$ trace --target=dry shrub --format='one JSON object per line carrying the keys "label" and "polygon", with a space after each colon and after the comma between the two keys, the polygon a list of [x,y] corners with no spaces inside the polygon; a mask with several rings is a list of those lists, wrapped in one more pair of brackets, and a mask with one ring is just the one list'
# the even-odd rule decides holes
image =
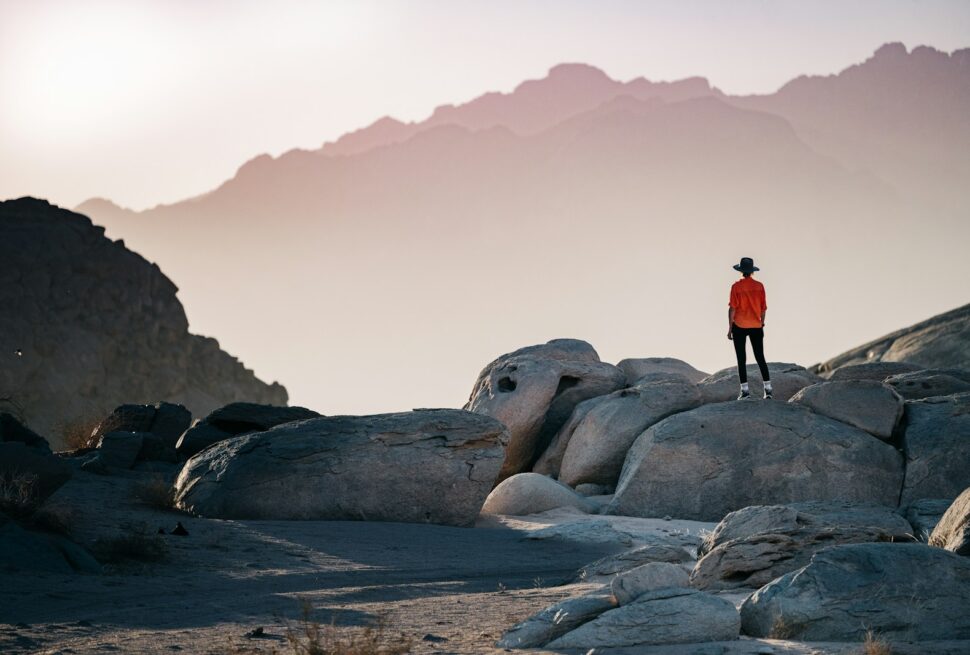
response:
{"label": "dry shrub", "polygon": [[149,534],[143,526],[113,537],[98,539],[93,545],[92,551],[99,561],[105,564],[123,564],[129,562],[138,562],[149,563],[163,561],[168,556],[168,546],[158,534]]}
{"label": "dry shrub", "polygon": [[295,655],[402,655],[411,652],[412,640],[404,635],[391,636],[387,634],[387,616],[383,614],[379,615],[376,624],[362,629],[338,628],[334,623],[324,626],[310,619],[311,606],[308,601],[302,600],[302,619],[297,629],[288,628],[286,638],[291,652]]}
{"label": "dry shrub", "polygon": [[157,474],[135,484],[133,488],[133,496],[137,501],[154,509],[171,511],[175,509],[175,489],[173,484],[162,475]]}
{"label": "dry shrub", "polygon": [[777,616],[774,621],[768,636],[769,638],[786,640],[795,636],[796,632],[796,626],[788,621],[783,616]]}
{"label": "dry shrub", "polygon": [[0,511],[14,518],[22,519],[31,516],[36,511],[40,504],[40,500],[37,492],[37,476],[33,474],[20,472],[16,472],[0,475]]}
{"label": "dry shrub", "polygon": [[871,630],[867,630],[861,651],[862,655],[892,655],[892,650],[890,644]]}
{"label": "dry shrub", "polygon": [[36,529],[68,537],[72,535],[76,520],[76,513],[74,509],[65,505],[45,505],[34,512],[30,519],[30,525]]}
{"label": "dry shrub", "polygon": [[76,450],[94,447],[92,436],[101,423],[101,419],[91,418],[80,418],[72,421],[66,421],[59,426],[59,434],[66,450]]}

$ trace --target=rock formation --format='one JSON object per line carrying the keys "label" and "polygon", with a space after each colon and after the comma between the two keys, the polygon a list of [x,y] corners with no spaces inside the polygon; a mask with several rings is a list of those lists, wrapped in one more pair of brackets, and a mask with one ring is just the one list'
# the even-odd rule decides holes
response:
{"label": "rock formation", "polygon": [[801,405],[771,401],[733,402],[707,405],[669,417],[645,431],[629,450],[614,498],[606,511],[611,514],[661,517],[666,515],[697,520],[719,520],[730,512],[753,504],[785,503],[809,500],[835,500],[869,502],[896,506],[903,475],[903,460],[895,448],[856,428],[814,413]]}
{"label": "rock formation", "polygon": [[531,346],[504,355],[487,365],[479,375],[465,409],[496,418],[509,428],[510,440],[499,481],[514,474],[530,470],[580,402],[586,399],[606,394],[625,386],[625,376],[618,368],[600,361],[598,355],[591,345],[580,340],[558,339],[541,345]]}
{"label": "rock formation", "polygon": [[824,374],[848,365],[875,362],[906,362],[924,368],[955,368],[970,370],[970,303],[892,333],[848,351],[814,367],[815,372]]}
{"label": "rock formation", "polygon": [[217,443],[187,461],[176,482],[178,507],[210,518],[370,520],[465,525],[473,523],[498,474],[508,439],[507,430],[495,419],[462,410],[425,410],[383,415],[322,417],[282,424],[266,431],[236,437]]}
{"label": "rock formation", "polygon": [[66,425],[103,416],[122,403],[153,403],[162,400],[183,404],[196,414],[203,414],[236,399],[285,405],[288,395],[279,384],[265,385],[237,360],[221,350],[214,339],[189,334],[186,316],[176,295],[177,287],[155,266],[125,247],[124,242],[105,239],[104,230],[83,216],[31,198],[0,202],[0,303],[5,309],[0,315],[0,396],[21,409],[27,425],[48,436],[56,447],[61,445],[59,431]]}
{"label": "rock formation", "polygon": [[741,611],[743,633],[756,637],[777,636],[808,641],[862,641],[869,630],[885,639],[911,641],[970,638],[970,560],[941,549],[919,544],[896,544],[885,543],[836,546],[816,553],[807,566],[787,574],[763,587],[743,603]]}
{"label": "rock formation", "polygon": [[906,461],[905,480],[900,501],[902,506],[923,498],[954,498],[970,485],[970,392],[907,402],[905,412],[906,427],[903,438]]}

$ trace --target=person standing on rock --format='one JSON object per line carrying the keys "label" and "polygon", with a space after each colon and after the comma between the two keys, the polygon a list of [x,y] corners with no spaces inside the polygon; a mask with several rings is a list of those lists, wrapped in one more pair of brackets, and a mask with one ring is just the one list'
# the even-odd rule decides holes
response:
{"label": "person standing on rock", "polygon": [[730,295],[728,316],[729,320],[728,339],[733,340],[737,361],[740,383],[739,401],[750,397],[746,366],[746,338],[750,339],[753,352],[761,373],[764,385],[764,399],[772,399],[772,389],[768,368],[763,351],[763,344],[765,317],[767,308],[765,290],[763,284],[753,278],[752,274],[760,269],[755,266],[751,258],[744,257],[733,268],[742,274],[742,278],[732,285]]}

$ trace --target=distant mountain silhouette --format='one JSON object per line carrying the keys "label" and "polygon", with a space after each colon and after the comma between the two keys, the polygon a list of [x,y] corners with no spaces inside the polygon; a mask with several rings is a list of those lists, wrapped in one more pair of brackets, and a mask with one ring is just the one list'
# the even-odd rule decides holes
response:
{"label": "distant mountain silhouette", "polygon": [[404,123],[386,116],[370,126],[343,136],[335,142],[324,144],[320,152],[329,155],[352,155],[377,147],[403,141],[422,131],[441,125],[457,125],[473,130],[502,126],[517,134],[531,134],[548,128],[572,116],[594,109],[602,103],[623,95],[641,99],[658,98],[668,102],[718,94],[703,78],[691,78],[675,82],[651,82],[641,77],[625,83],[612,80],[601,70],[585,64],[562,64],[551,69],[545,79],[524,81],[510,93],[487,93],[465,104],[439,106],[427,120],[416,123]]}
{"label": "distant mountain silhouette", "polygon": [[[731,362],[721,333],[732,262],[747,254],[761,262],[769,292],[769,355],[810,362],[885,330],[965,301],[968,197],[950,174],[939,177],[939,190],[923,188],[918,179],[936,179],[922,149],[899,153],[883,162],[877,148],[902,147],[920,133],[935,135],[925,148],[943,148],[943,116],[955,132],[965,128],[956,115],[970,73],[956,65],[967,51],[944,55],[887,47],[863,64],[826,78],[799,78],[771,96],[728,97],[698,78],[671,83],[617,82],[593,67],[572,64],[554,68],[546,78],[523,83],[510,94],[487,94],[463,105],[439,107],[426,122],[406,124],[387,118],[315,150],[252,158],[219,188],[196,198],[135,214],[99,199],[78,207],[172,275],[195,328],[217,334],[261,374],[286,380],[295,401],[326,413],[460,404],[474,373],[496,354],[561,335],[593,341],[605,359],[671,354],[713,371]],[[933,126],[914,123],[919,108],[937,98]],[[939,156],[957,171],[967,166],[967,149]],[[927,65],[943,80],[929,84]]]}

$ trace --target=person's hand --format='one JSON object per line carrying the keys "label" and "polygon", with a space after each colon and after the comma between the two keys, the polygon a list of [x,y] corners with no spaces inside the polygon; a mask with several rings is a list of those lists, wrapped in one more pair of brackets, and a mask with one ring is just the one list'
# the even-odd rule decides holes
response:
{"label": "person's hand", "polygon": [[727,337],[729,340],[733,340],[733,332],[730,328],[727,333]]}

